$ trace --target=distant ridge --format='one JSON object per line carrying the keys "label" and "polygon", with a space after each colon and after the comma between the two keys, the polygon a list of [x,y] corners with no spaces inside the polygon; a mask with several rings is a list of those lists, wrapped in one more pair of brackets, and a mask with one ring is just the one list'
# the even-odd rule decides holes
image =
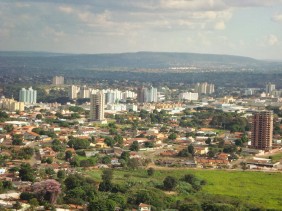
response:
{"label": "distant ridge", "polygon": [[256,59],[249,57],[235,55],[217,54],[200,53],[180,52],[160,52],[144,51],[134,52],[114,53],[100,53],[96,54],[72,53],[56,53],[52,52],[22,51],[0,51],[0,56],[19,56],[23,57],[28,56],[35,57],[56,56],[122,56],[139,55],[144,56],[148,55],[150,56],[154,55],[154,56],[158,55],[158,56],[162,55],[167,56],[175,56],[180,55],[185,57],[185,56],[202,57],[225,57],[247,59],[252,60],[256,60]]}
{"label": "distant ridge", "polygon": [[211,54],[189,53],[163,52],[146,52],[146,51],[131,53],[84,54],[68,54],[60,53],[38,52],[6,52],[0,52],[0,57],[17,58],[17,62],[21,62],[21,59],[26,64],[38,63],[39,61],[41,65],[56,64],[60,67],[65,66],[77,67],[89,69],[94,68],[130,68],[128,69],[137,68],[160,68],[181,67],[195,65],[199,66],[214,65],[233,65],[237,66],[248,65],[252,65],[263,62],[249,57],[226,55]]}

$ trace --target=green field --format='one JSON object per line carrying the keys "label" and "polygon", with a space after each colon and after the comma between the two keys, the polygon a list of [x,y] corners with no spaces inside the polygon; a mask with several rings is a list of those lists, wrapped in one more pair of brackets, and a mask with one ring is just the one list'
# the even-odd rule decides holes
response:
{"label": "green field", "polygon": [[272,161],[273,163],[280,162],[278,161],[282,160],[282,153],[278,153],[278,154],[271,155]]}
{"label": "green field", "polygon": [[[187,173],[194,173],[198,178],[206,180],[207,184],[203,188],[197,195],[207,193],[211,196],[216,197],[226,197],[231,198],[240,202],[252,204],[269,209],[282,210],[282,173],[268,173],[264,172],[236,171],[208,170],[192,170],[174,169],[172,170],[156,170],[154,176],[148,177],[145,170],[137,170],[133,171],[117,170],[114,171],[114,183],[118,183],[121,184],[129,181],[133,183],[138,184],[142,187],[146,187],[146,185],[155,184],[160,184],[166,176],[170,175],[180,179]],[[101,170],[96,170],[87,172],[88,175],[97,180],[100,180]],[[181,194],[173,196],[179,199],[187,197],[187,195]]]}

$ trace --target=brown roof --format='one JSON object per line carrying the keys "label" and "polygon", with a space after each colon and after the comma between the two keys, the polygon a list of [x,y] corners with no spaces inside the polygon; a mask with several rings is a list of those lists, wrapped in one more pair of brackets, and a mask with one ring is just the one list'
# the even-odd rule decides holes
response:
{"label": "brown roof", "polygon": [[146,204],[142,203],[141,204],[140,202],[139,207],[150,207],[151,205]]}

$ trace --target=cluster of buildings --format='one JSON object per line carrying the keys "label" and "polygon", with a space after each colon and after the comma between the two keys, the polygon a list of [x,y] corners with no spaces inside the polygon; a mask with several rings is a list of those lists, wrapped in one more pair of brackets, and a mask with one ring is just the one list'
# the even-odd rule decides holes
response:
{"label": "cluster of buildings", "polygon": [[22,88],[19,93],[19,101],[22,102],[29,104],[36,104],[37,102],[37,90],[33,90],[31,86],[30,88],[26,89],[27,88]]}
{"label": "cluster of buildings", "polygon": [[145,103],[158,102],[158,92],[157,88],[155,88],[151,86],[149,87],[139,87],[137,91],[137,101],[140,103]]}
{"label": "cluster of buildings", "polygon": [[69,98],[71,99],[86,98],[90,98],[91,94],[95,94],[101,91],[102,92],[105,94],[105,103],[108,104],[119,102],[120,100],[124,100],[124,101],[128,98],[132,98],[132,99],[136,98],[136,93],[128,90],[124,91],[122,91],[117,89],[111,90],[113,89],[101,89],[103,90],[93,89],[86,86],[87,85],[81,86],[72,85],[69,87],[68,94]]}
{"label": "cluster of buildings", "polygon": [[277,97],[281,97],[282,95],[282,90],[276,89],[276,85],[272,83],[268,82],[270,83],[267,83],[265,88],[261,94],[261,90],[258,88],[248,88],[244,90],[244,95],[248,96],[252,96],[257,94],[260,93],[260,96],[263,97],[272,97],[276,98]]}
{"label": "cluster of buildings", "polygon": [[0,100],[0,109],[5,110],[12,112],[19,111],[24,111],[25,105],[25,103],[23,102],[19,102],[13,99],[6,98],[2,97]]}
{"label": "cluster of buildings", "polygon": [[206,82],[202,83],[196,83],[195,87],[194,88],[195,92],[199,93],[200,94],[213,94],[215,92],[215,88],[214,84],[210,84]]}

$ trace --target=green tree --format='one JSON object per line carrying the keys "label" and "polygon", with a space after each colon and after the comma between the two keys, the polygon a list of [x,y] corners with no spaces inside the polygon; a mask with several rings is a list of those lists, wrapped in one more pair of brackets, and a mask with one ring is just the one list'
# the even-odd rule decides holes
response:
{"label": "green tree", "polygon": [[191,185],[195,184],[195,183],[197,180],[196,176],[192,174],[188,174],[184,175],[184,181],[190,183]]}
{"label": "green tree", "polygon": [[29,200],[29,204],[31,205],[32,209],[33,209],[39,206],[39,203],[37,199],[35,198],[33,198]]}
{"label": "green tree", "polygon": [[72,157],[72,152],[69,150],[65,152],[65,160],[67,160],[67,161],[71,159]]}
{"label": "green tree", "polygon": [[9,124],[8,124],[4,126],[4,130],[8,133],[12,132],[14,128],[13,125]]}
{"label": "green tree", "polygon": [[63,180],[65,178],[66,174],[64,170],[59,170],[57,173],[57,177],[58,179],[62,179]]}
{"label": "green tree", "polygon": [[35,178],[34,170],[31,167],[29,163],[24,163],[22,164],[21,164],[19,172],[19,176],[22,181],[29,181],[34,182]]}
{"label": "green tree", "polygon": [[38,114],[36,115],[36,119],[37,119],[41,120],[42,118],[42,114]]}
{"label": "green tree", "polygon": [[52,164],[53,162],[53,158],[49,157],[46,159],[46,163],[48,164]]}
{"label": "green tree", "polygon": [[196,203],[186,203],[181,205],[180,204],[179,211],[202,211],[200,204]]}
{"label": "green tree", "polygon": [[155,172],[155,169],[151,167],[147,169],[147,172],[148,176],[153,176]]}
{"label": "green tree", "polygon": [[80,149],[85,149],[89,148],[90,144],[90,142],[86,139],[71,138],[71,139],[68,143],[67,142],[68,146],[72,147],[77,150]]}
{"label": "green tree", "polygon": [[188,151],[193,157],[195,154],[195,150],[193,145],[191,143],[188,147]]}
{"label": "green tree", "polygon": [[209,139],[205,140],[205,143],[209,145],[211,144],[211,138],[207,138]]}
{"label": "green tree", "polygon": [[172,190],[177,186],[177,182],[176,178],[175,178],[171,176],[167,176],[164,180],[163,182],[163,186],[165,190],[171,191]]}
{"label": "green tree", "polygon": [[113,147],[115,143],[115,140],[112,138],[107,136],[104,141],[109,147]]}
{"label": "green tree", "polygon": [[115,209],[116,204],[113,200],[109,199],[99,199],[97,200],[91,201],[88,206],[88,211],[114,211]]}
{"label": "green tree", "polygon": [[129,149],[132,151],[139,151],[139,145],[138,141],[133,141],[133,143],[131,145]]}
{"label": "green tree", "polygon": [[136,158],[132,158],[131,160],[130,158],[127,164],[130,169],[137,169],[138,168],[140,164],[138,159]]}
{"label": "green tree", "polygon": [[154,142],[148,142],[150,141],[144,143],[144,147],[149,148],[153,148],[154,146]]}
{"label": "green tree", "polygon": [[109,156],[104,156],[104,158],[103,156],[101,160],[103,164],[107,164],[111,163],[111,157]]}
{"label": "green tree", "polygon": [[23,145],[23,141],[20,139],[14,139],[12,142],[13,145]]}
{"label": "green tree", "polygon": [[120,134],[116,134],[118,135],[115,135],[114,140],[117,144],[118,143],[119,146],[123,146],[123,138]]}
{"label": "green tree", "polygon": [[130,153],[127,151],[123,151],[120,157],[120,159],[122,159],[127,163],[130,158]]}
{"label": "green tree", "polygon": [[113,187],[112,181],[113,177],[113,171],[110,169],[104,169],[102,173],[102,183],[100,183],[99,188],[100,191],[105,191],[103,192],[111,191]]}
{"label": "green tree", "polygon": [[168,139],[173,140],[175,140],[177,138],[177,134],[175,133],[171,133],[168,137]]}

